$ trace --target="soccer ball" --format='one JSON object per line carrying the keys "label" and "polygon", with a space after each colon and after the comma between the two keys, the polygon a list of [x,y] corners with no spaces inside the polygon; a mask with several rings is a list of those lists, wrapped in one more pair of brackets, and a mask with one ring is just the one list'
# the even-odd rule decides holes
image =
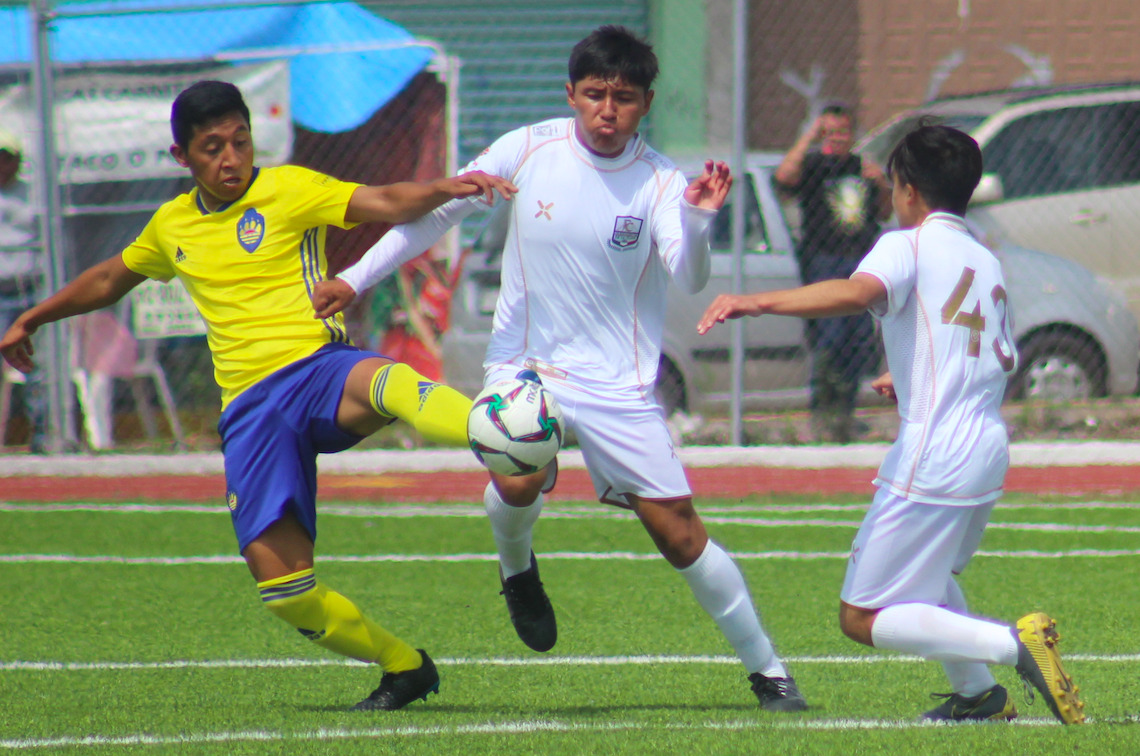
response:
{"label": "soccer ball", "polygon": [[476,398],[469,415],[467,429],[470,447],[480,462],[492,472],[512,476],[530,474],[541,470],[554,459],[563,441],[563,415],[555,398],[536,381],[512,378],[488,386]]}

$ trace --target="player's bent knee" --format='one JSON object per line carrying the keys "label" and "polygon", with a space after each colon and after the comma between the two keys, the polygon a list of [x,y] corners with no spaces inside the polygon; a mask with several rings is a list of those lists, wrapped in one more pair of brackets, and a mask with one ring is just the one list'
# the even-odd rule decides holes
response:
{"label": "player's bent knee", "polygon": [[528,475],[512,476],[501,475],[496,473],[490,473],[493,484],[504,502],[510,506],[519,507],[529,506],[536,501],[547,479],[547,470]]}
{"label": "player's bent knee", "polygon": [[379,413],[373,405],[370,392],[375,376],[393,362],[385,358],[370,358],[361,361],[351,370],[345,382],[336,418],[338,427],[347,432],[362,436],[368,436],[394,421],[395,417]]}
{"label": "player's bent knee", "polygon": [[316,641],[324,634],[324,616],[318,584],[313,570],[307,569],[283,577],[258,583],[259,592],[265,608],[273,614],[291,625],[309,639]]}
{"label": "player's bent knee", "polygon": [[450,446],[468,446],[467,423],[472,404],[471,400],[450,387],[424,377],[405,363],[392,363],[380,367],[371,378],[368,394],[372,408],[381,416],[398,418],[408,423],[425,439]]}
{"label": "player's bent knee", "polygon": [[845,635],[856,642],[869,646],[873,646],[872,633],[872,627],[877,611],[863,609],[841,602],[839,617],[840,628]]}

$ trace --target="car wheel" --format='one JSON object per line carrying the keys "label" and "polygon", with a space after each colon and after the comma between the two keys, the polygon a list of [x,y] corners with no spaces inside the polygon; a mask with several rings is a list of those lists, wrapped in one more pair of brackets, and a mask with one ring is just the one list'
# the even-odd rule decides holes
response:
{"label": "car wheel", "polygon": [[685,391],[684,381],[679,371],[667,358],[661,357],[654,392],[657,402],[663,409],[666,418],[672,416],[675,412],[686,408]]}
{"label": "car wheel", "polygon": [[1034,399],[1055,402],[1075,401],[1107,395],[1107,380],[1104,356],[1098,344],[1088,335],[1054,331],[1036,333],[1019,346],[1020,362],[1018,371],[1011,380],[1007,389],[1007,399]]}

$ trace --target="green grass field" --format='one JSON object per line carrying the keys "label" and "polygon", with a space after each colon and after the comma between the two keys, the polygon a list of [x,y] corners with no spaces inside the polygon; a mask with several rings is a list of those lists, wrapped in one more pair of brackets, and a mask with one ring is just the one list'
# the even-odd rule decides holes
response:
{"label": "green grass field", "polygon": [[330,504],[321,508],[318,574],[387,627],[432,653],[442,672],[441,694],[392,714],[345,711],[379,682],[378,670],[324,653],[261,608],[252,579],[236,555],[225,508],[190,505],[0,505],[0,628],[0,750],[37,753],[345,754],[350,753],[450,754],[1013,753],[1140,753],[1140,703],[1137,580],[1140,569],[1140,505],[1006,500],[994,513],[993,524],[962,583],[975,612],[1008,621],[1038,609],[1057,618],[1066,663],[1087,701],[1088,726],[1064,728],[1054,721],[1042,701],[1027,706],[1013,669],[997,668],[994,675],[1015,694],[1022,717],[1012,724],[928,726],[915,719],[946,686],[939,665],[862,648],[841,635],[835,619],[846,551],[865,506],[861,500],[758,500],[702,502],[709,531],[739,559],[767,627],[812,706],[804,715],[761,712],[730,649],[630,514],[593,504],[549,504],[535,532],[543,577],[558,614],[560,639],[551,655],[531,653],[515,636],[500,596],[490,534],[480,507]]}

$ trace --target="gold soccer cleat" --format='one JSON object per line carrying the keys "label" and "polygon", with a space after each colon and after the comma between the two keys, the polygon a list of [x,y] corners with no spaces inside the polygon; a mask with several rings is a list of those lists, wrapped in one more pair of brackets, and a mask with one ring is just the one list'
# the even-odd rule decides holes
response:
{"label": "gold soccer cleat", "polygon": [[1078,698],[1079,689],[1064,670],[1056,645],[1061,640],[1056,630],[1056,623],[1044,613],[1036,612],[1023,617],[1016,623],[1015,636],[1018,646],[1018,658],[1016,670],[1025,683],[1027,693],[1032,701],[1033,688],[1040,692],[1055,717],[1064,724],[1080,724],[1084,722],[1084,703]]}

